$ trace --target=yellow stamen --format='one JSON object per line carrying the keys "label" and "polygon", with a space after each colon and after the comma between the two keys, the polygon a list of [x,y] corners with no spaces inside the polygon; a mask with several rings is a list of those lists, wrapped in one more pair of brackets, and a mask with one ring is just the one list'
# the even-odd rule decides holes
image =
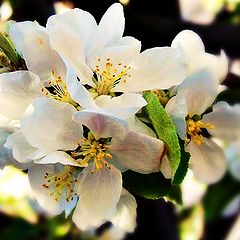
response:
{"label": "yellow stamen", "polygon": [[73,196],[76,194],[74,189],[74,185],[77,181],[77,180],[73,175],[73,170],[74,168],[70,166],[67,166],[63,171],[58,174],[54,175],[47,172],[46,173],[44,177],[46,182],[42,185],[43,188],[48,189],[52,188],[53,190],[50,194],[50,196],[54,198],[57,201],[59,201],[61,196],[63,193],[63,191],[66,191],[66,198],[65,198],[67,202],[71,200],[73,200]]}
{"label": "yellow stamen", "polygon": [[[110,95],[111,93],[112,88],[121,81],[125,83],[126,82],[126,78],[129,77],[128,72],[131,68],[131,67],[124,65],[122,68],[122,63],[117,63],[114,67],[109,57],[106,61],[105,65],[102,70],[99,65],[96,65],[95,69],[95,73],[97,77],[96,82],[96,88],[94,88],[94,89],[97,94],[97,96],[102,95]],[[101,58],[97,58],[98,63],[102,62]]]}
{"label": "yellow stamen", "polygon": [[107,160],[111,160],[112,156],[108,151],[108,146],[97,141],[93,138],[89,137],[88,139],[83,139],[82,144],[80,144],[80,150],[76,152],[72,152],[72,157],[76,158],[78,163],[80,167],[84,167],[88,166],[89,162],[93,160],[93,168],[91,172],[93,173],[98,172],[100,172],[103,167],[106,167],[110,169],[110,167],[107,161]]}
{"label": "yellow stamen", "polygon": [[53,88],[53,92],[49,92],[46,88],[42,88],[42,92],[44,93],[46,97],[50,97],[55,99],[56,100],[63,102],[69,103],[74,106],[76,107],[79,105],[74,101],[72,100],[69,92],[67,88],[66,82],[60,77],[62,76],[57,76],[53,69],[51,72],[51,80],[47,83]]}
{"label": "yellow stamen", "polygon": [[187,122],[187,132],[188,138],[187,136],[186,142],[190,142],[191,140],[198,145],[202,145],[201,144],[203,140],[202,129],[213,129],[215,126],[213,124],[207,123],[202,122],[201,120],[195,121],[192,119],[188,119]]}

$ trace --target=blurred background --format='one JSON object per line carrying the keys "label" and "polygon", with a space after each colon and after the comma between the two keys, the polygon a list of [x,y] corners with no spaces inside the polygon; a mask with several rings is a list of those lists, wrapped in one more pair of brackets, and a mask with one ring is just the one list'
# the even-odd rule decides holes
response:
{"label": "blurred background", "polygon": [[[125,35],[130,35],[142,41],[142,49],[158,46],[169,46],[176,34],[185,29],[190,29],[198,33],[205,43],[206,51],[210,53],[219,54],[222,48],[230,59],[230,72],[225,80],[223,90],[218,96],[218,100],[225,100],[232,104],[240,102],[240,0],[170,0],[166,1],[148,0],[120,0],[125,9],[126,24]],[[183,198],[183,207],[177,207],[163,199],[157,200],[147,200],[135,196],[138,203],[138,226],[134,234],[128,235],[124,238],[128,240],[143,239],[154,239],[173,240],[177,239],[190,240],[200,239],[213,240],[228,239],[226,240],[240,239],[240,143],[235,146],[231,146],[225,151],[229,157],[229,171],[222,181],[212,186],[205,186],[194,181],[190,171],[182,186]],[[11,240],[16,239],[21,240],[90,239],[113,240],[118,239],[117,234],[108,230],[110,224],[106,224],[96,231],[97,236],[93,233],[81,233],[72,223],[70,219],[65,219],[63,215],[52,219],[45,215],[35,201],[30,189],[26,175],[21,171],[7,166],[0,174],[0,240]],[[99,21],[101,17],[109,6],[116,1],[99,0],[63,1],[37,0],[6,0],[0,2],[0,26],[3,30],[3,24],[9,19],[17,21],[35,20],[44,26],[49,15],[66,11],[71,8],[78,7],[90,12]],[[236,170],[233,174],[231,168]]]}

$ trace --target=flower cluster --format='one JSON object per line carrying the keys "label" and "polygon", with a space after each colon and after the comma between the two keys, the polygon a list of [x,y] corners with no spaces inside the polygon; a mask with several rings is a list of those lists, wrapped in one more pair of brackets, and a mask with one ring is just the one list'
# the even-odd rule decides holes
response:
{"label": "flower cluster", "polygon": [[[157,47],[141,51],[141,42],[131,36],[123,36],[125,20],[122,5],[114,4],[106,12],[98,24],[90,13],[77,8],[62,14],[52,16],[48,19],[46,27],[41,26],[36,22],[9,22],[7,30],[7,35],[4,39],[7,51],[1,51],[0,98],[0,166],[13,165],[19,168],[27,169],[30,185],[39,204],[51,215],[57,215],[63,212],[68,216],[73,212],[72,220],[82,230],[91,230],[108,221],[123,231],[132,232],[136,224],[136,202],[127,183],[122,175],[128,171],[144,178],[152,174],[160,174],[168,178],[175,179],[176,172],[181,163],[181,152],[189,152],[191,156],[189,166],[198,180],[205,183],[214,183],[222,177],[227,169],[224,151],[212,140],[216,138],[229,142],[234,141],[240,137],[240,105],[231,106],[224,102],[216,102],[219,87],[226,76],[228,69],[228,61],[224,52],[217,56],[206,53],[203,43],[196,33],[186,30],[178,34],[170,47]],[[158,101],[157,106],[151,103],[150,99]],[[180,152],[180,142],[183,146]],[[177,145],[173,146],[174,140]]]}

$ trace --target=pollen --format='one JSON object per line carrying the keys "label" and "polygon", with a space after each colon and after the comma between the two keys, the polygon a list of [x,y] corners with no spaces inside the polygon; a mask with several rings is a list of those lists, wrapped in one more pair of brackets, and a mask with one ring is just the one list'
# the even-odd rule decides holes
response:
{"label": "pollen", "polygon": [[80,167],[87,167],[90,162],[94,162],[93,167],[91,171],[91,174],[97,173],[101,171],[104,166],[110,170],[111,170],[111,168],[108,162],[108,161],[112,159],[112,155],[108,152],[108,145],[106,144],[101,143],[93,138],[88,137],[90,138],[86,139],[86,138],[83,139],[79,150],[71,153],[71,156],[76,159]]}
{"label": "pollen", "polygon": [[46,172],[44,177],[45,181],[45,183],[41,186],[46,189],[51,189],[52,191],[49,195],[55,199],[55,201],[59,201],[61,197],[65,190],[65,200],[68,202],[73,199],[73,197],[76,193],[74,189],[74,185],[77,181],[77,180],[73,175],[73,167],[69,166],[67,166],[63,171],[56,175]]}
{"label": "pollen", "polygon": [[111,90],[121,81],[125,83],[127,82],[127,78],[132,76],[131,75],[127,73],[130,71],[131,67],[126,65],[124,65],[120,62],[114,64],[111,60],[110,58],[107,58],[105,62],[100,58],[96,58],[98,63],[95,67],[94,71],[96,75],[96,77],[95,81],[96,87],[92,89],[97,93],[97,96],[104,95],[111,95]]}
{"label": "pollen", "polygon": [[201,120],[195,121],[192,119],[188,119],[187,122],[187,135],[186,142],[190,142],[191,140],[195,143],[200,146],[203,140],[202,130],[204,129],[208,130],[209,129],[213,129],[215,126],[213,124],[207,123],[202,122]]}
{"label": "pollen", "polygon": [[67,86],[65,82],[61,77],[62,76],[57,76],[54,70],[52,70],[51,73],[51,80],[48,81],[48,85],[54,90],[49,90],[46,88],[45,87],[41,89],[43,93],[46,97],[50,97],[58,101],[69,103],[74,106],[76,107],[79,105],[74,101],[72,100],[69,92],[67,88]]}

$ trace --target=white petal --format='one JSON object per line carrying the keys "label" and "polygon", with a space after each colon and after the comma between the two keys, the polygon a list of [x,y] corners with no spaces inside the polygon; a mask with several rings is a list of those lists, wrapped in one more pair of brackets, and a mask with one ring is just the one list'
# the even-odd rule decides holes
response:
{"label": "white petal", "polygon": [[68,154],[64,152],[60,151],[56,151],[49,154],[45,157],[41,159],[33,161],[38,164],[50,164],[61,163],[62,165],[79,166],[79,164]]}
{"label": "white petal", "polygon": [[188,170],[187,174],[185,177],[183,182],[182,183],[181,188],[182,192],[183,202],[184,207],[188,208],[197,205],[202,199],[207,189],[207,187],[206,185],[201,183],[194,178],[193,172],[189,169]]}
{"label": "white petal", "polygon": [[22,163],[26,163],[31,161],[31,160],[40,158],[46,155],[48,153],[40,149],[35,148],[29,144],[23,135],[21,131],[22,130],[19,130],[9,136],[5,145],[3,145],[7,148],[12,150],[13,157],[19,162]]}
{"label": "white petal", "polygon": [[13,160],[12,158],[11,151],[4,147],[0,145],[0,168],[1,170],[6,166],[10,164],[11,164],[12,159]]}
{"label": "white petal", "polygon": [[160,169],[165,178],[169,179],[173,177],[173,175],[170,163],[167,157],[168,156],[164,156],[162,159],[161,165],[161,169]]}
{"label": "white petal", "polygon": [[76,149],[78,145],[78,141],[82,136],[82,131],[81,127],[72,120],[72,116],[77,110],[71,105],[67,103],[60,102],[50,98],[38,98],[29,106],[24,115],[21,121],[21,125],[22,131],[24,136],[31,145],[37,148],[42,149],[48,152],[59,150],[72,150]]}
{"label": "white petal", "polygon": [[67,87],[68,90],[72,99],[76,102],[82,107],[85,108],[96,108],[96,105],[90,93],[78,80],[76,74],[71,70],[73,69],[68,68],[67,73],[66,81]]}
{"label": "white petal", "polygon": [[79,185],[77,190],[79,197],[79,201],[73,215],[73,220],[80,229],[84,231],[94,227],[98,227],[105,222],[111,220],[116,210],[116,206],[120,198],[122,187],[122,181],[121,172],[112,166],[110,170],[105,167],[98,173],[91,174],[92,166],[90,165],[85,168],[79,178]]}
{"label": "white petal", "polygon": [[105,13],[102,18],[98,26],[97,43],[98,43],[97,47],[99,48],[103,47],[109,43],[117,40],[122,37],[124,30],[125,24],[125,20],[122,5],[119,3],[115,3],[110,6]]}
{"label": "white petal", "polygon": [[144,98],[143,98],[141,94],[129,93],[125,93],[127,94],[121,94],[123,95],[117,97],[113,97],[105,95],[102,95],[96,98],[95,101],[98,106],[108,111],[114,115],[121,117],[125,119],[132,117],[143,107],[148,104]]}
{"label": "white petal", "polygon": [[5,128],[16,129],[20,127],[20,123],[19,120],[12,120],[0,114],[0,129],[1,127]]}
{"label": "white petal", "polygon": [[174,47],[178,47],[180,46],[187,54],[190,62],[195,56],[195,54],[200,53],[198,52],[203,53],[205,52],[205,48],[203,43],[201,39],[195,32],[188,30],[184,30],[180,32],[174,39],[171,46]]}
{"label": "white petal", "polygon": [[33,193],[41,207],[45,210],[51,215],[57,215],[61,214],[66,207],[66,201],[65,201],[61,198],[60,197],[60,201],[56,201],[53,196],[51,198],[50,194],[55,191],[55,190],[53,186],[49,186],[48,190],[41,185],[46,184],[46,180],[44,177],[46,173],[46,172],[50,174],[56,174],[59,170],[56,165],[42,165],[34,164],[33,166],[28,169],[28,174],[29,180]]}
{"label": "white petal", "polygon": [[79,35],[75,32],[71,30],[63,25],[58,24],[51,28],[49,34],[50,43],[53,49],[55,49],[59,54],[65,62],[66,64],[70,64],[80,79],[83,84],[87,84],[94,87],[94,83],[92,82],[92,78],[93,74],[92,70],[86,65],[85,60],[84,48],[83,43]]}
{"label": "white petal", "polygon": [[234,141],[238,138],[240,137],[240,104],[233,106],[228,105],[228,103],[224,102],[219,102],[213,106],[213,111],[205,115],[204,114],[203,120],[204,122],[213,124],[215,126],[213,129],[209,129],[209,131],[213,136],[221,139],[227,141]]}
{"label": "white petal", "polygon": [[[83,51],[87,51],[87,48],[90,43],[88,42],[91,40],[91,36],[96,32],[97,25],[95,20],[93,16],[89,13],[80,9],[76,8],[61,14],[50,16],[47,22],[47,29],[50,30],[58,25],[68,29],[69,33],[69,35],[65,35],[65,32],[59,32],[59,37],[60,37],[59,41],[61,41],[61,38],[66,39],[71,36],[76,36],[80,41],[78,42],[79,46],[81,43],[82,49]],[[69,47],[73,47],[73,52],[75,47],[71,45],[70,39],[64,43],[67,50]],[[74,50],[76,51],[79,49],[77,48]],[[77,52],[76,52],[76,54],[81,54]],[[65,44],[68,43],[67,45]]]}
{"label": "white petal", "polygon": [[163,47],[161,48],[156,48],[148,49],[143,52],[137,56],[131,65],[131,70],[128,71],[129,77],[126,78],[125,81],[121,81],[114,89],[115,92],[136,92],[145,90],[162,89],[166,89],[179,84],[183,81],[187,74],[187,67],[186,60],[178,48]]}
{"label": "white petal", "polygon": [[240,140],[237,140],[237,141],[229,145],[225,150],[225,152],[228,164],[229,171],[232,175],[233,177],[239,181],[240,181]]}
{"label": "white petal", "polygon": [[102,138],[115,137],[119,139],[123,139],[125,137],[127,129],[127,123],[124,119],[118,118],[115,116],[105,112],[97,109],[86,109],[88,110],[83,110],[79,112],[76,112],[73,116],[74,121],[78,122],[79,124],[87,126],[91,131],[96,139]]}
{"label": "white petal", "polygon": [[[222,212],[221,215],[225,218],[235,217],[238,214],[240,202],[240,196],[239,194],[235,196],[230,200],[231,201],[227,203]],[[229,235],[227,239],[228,239],[230,240],[230,239],[234,240],[234,239],[236,235],[235,232],[232,237],[233,238],[229,238]],[[239,227],[235,225],[237,228],[238,229],[239,229]],[[230,232],[232,232],[232,228]],[[238,231],[240,230],[236,230]],[[239,235],[238,233],[237,235]]]}
{"label": "white petal", "polygon": [[136,132],[140,133],[145,134],[152,137],[157,138],[157,136],[155,132],[149,127],[140,120],[135,116],[134,117],[127,119],[128,123],[130,129],[134,130]]}
{"label": "white petal", "polygon": [[151,137],[144,134],[137,133],[131,130],[129,130],[125,138],[122,140],[115,138],[112,139],[111,145],[109,145],[109,150],[113,156],[123,167],[130,169],[134,171],[146,174],[148,173],[161,171],[160,170],[161,161],[165,150],[164,144],[161,140]]}
{"label": "white petal", "polygon": [[41,95],[42,84],[40,81],[38,76],[28,71],[15,71],[17,72],[5,73],[0,74],[0,104],[1,114],[11,119],[20,119],[22,115],[28,106],[33,100],[35,98]]}
{"label": "white petal", "polygon": [[5,127],[0,126],[0,146],[5,144],[9,135],[10,135],[17,129],[13,128]]}
{"label": "white petal", "polygon": [[220,180],[222,178],[226,171],[226,161],[225,156],[223,151],[217,144],[212,141],[208,139],[204,138],[204,140],[200,146],[196,145],[194,142],[190,142],[187,147],[186,150],[190,152],[191,156],[190,161],[190,167],[192,170],[197,180],[203,183],[211,184],[216,182]]}
{"label": "white petal", "polygon": [[208,70],[213,72],[216,76],[218,78],[219,82],[221,82],[225,79],[228,72],[228,59],[224,51],[222,50],[220,55],[218,56],[206,53],[198,53],[192,60],[190,64],[190,72],[193,73],[200,70],[204,69],[208,69]]}
{"label": "white petal", "polygon": [[179,87],[178,90],[178,94],[182,94],[185,98],[187,105],[189,115],[192,116],[196,114],[201,115],[214,101],[217,95],[218,85],[219,85],[218,80],[217,80],[215,75],[210,72],[206,70],[202,70],[189,76]]}
{"label": "white petal", "polygon": [[63,61],[57,53],[53,50],[49,44],[49,39],[47,31],[35,31],[25,37],[23,44],[24,54],[24,58],[26,62],[28,69],[33,72],[39,76],[42,82],[47,83],[52,79],[52,70],[56,76],[60,76],[63,79],[65,79],[66,73],[66,69],[65,65]]}
{"label": "white petal", "polygon": [[22,22],[16,23],[18,22],[13,23],[10,25],[9,34],[10,38],[19,54],[23,57],[24,53],[23,45],[25,37],[31,35],[33,32],[41,30],[43,30],[45,29],[36,22],[26,21]]}
{"label": "white petal", "polygon": [[211,24],[214,20],[218,11],[222,8],[225,3],[225,1],[211,1],[193,0],[195,1],[189,0],[179,0],[180,9],[181,13],[181,17],[186,21],[191,22],[196,24],[200,24],[207,25]]}
{"label": "white petal", "polygon": [[91,69],[95,70],[96,66],[98,66],[100,71],[106,70],[106,62],[109,58],[112,65],[112,69],[116,68],[120,74],[120,72],[125,70],[124,66],[128,66],[136,56],[140,53],[141,47],[141,42],[136,39],[132,37],[122,37],[122,38],[115,42],[110,45],[106,46],[105,48],[101,48],[97,50],[87,58],[87,63],[91,68]]}
{"label": "white petal", "polygon": [[114,226],[119,228],[125,231],[130,233],[134,232],[136,226],[136,222],[137,210],[136,212],[137,204],[135,199],[127,190],[123,189],[122,190],[122,191],[120,199],[117,205],[117,210],[111,222],[112,222]]}
{"label": "white petal", "polygon": [[177,94],[176,96],[170,99],[165,108],[166,110],[169,114],[174,124],[181,139],[185,139],[186,135],[186,123],[185,119],[188,114],[187,104],[185,98],[185,97],[180,94]]}

